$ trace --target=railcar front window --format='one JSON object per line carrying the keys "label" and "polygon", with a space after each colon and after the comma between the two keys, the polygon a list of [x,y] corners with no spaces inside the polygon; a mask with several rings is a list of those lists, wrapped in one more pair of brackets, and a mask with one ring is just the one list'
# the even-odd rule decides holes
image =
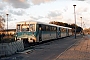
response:
{"label": "railcar front window", "polygon": [[17,25],[17,32],[20,32],[20,25]]}
{"label": "railcar front window", "polygon": [[34,24],[30,24],[30,31],[35,31],[35,25]]}
{"label": "railcar front window", "polygon": [[22,31],[29,31],[29,24],[22,24]]}

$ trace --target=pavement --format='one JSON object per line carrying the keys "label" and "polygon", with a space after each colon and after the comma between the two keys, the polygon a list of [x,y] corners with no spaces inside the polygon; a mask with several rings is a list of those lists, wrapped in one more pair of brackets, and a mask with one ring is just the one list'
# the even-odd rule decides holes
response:
{"label": "pavement", "polygon": [[57,57],[57,58],[53,60],[90,60],[90,35],[86,36],[82,36],[84,37],[81,39],[71,47],[58,56]]}

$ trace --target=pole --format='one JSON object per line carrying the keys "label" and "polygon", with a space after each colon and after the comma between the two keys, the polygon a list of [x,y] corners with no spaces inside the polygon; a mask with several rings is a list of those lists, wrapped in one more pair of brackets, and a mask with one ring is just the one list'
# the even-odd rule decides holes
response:
{"label": "pole", "polygon": [[[82,23],[82,17],[80,17],[81,19],[81,28],[83,28]],[[81,30],[81,35],[83,31],[84,30]]]}
{"label": "pole", "polygon": [[82,26],[82,17],[80,17],[81,19],[81,28]]}
{"label": "pole", "polygon": [[10,14],[6,14],[7,16],[7,36],[8,34],[8,15]]}
{"label": "pole", "polygon": [[74,12],[75,24],[75,40],[76,38],[76,18],[75,7],[77,5],[73,5],[74,7]]}

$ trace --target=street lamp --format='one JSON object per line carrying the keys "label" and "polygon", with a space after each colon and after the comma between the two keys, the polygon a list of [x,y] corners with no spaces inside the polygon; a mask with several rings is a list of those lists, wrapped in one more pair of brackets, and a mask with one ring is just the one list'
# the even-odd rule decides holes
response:
{"label": "street lamp", "polygon": [[85,23],[83,20],[83,28],[85,29],[86,28]]}
{"label": "street lamp", "polygon": [[85,24],[83,21],[83,29]]}
{"label": "street lamp", "polygon": [[81,19],[81,28],[82,26],[82,17],[80,17]]}
{"label": "street lamp", "polygon": [[[81,29],[82,27],[83,28],[82,23],[82,17],[80,17],[81,19]],[[82,31],[83,29],[82,28],[81,33],[82,33]]]}
{"label": "street lamp", "polygon": [[77,5],[73,5],[74,7],[74,12],[75,24],[75,40],[76,38],[76,18],[75,7]]}
{"label": "street lamp", "polygon": [[8,15],[10,14],[6,14],[7,18],[7,36],[8,34]]}

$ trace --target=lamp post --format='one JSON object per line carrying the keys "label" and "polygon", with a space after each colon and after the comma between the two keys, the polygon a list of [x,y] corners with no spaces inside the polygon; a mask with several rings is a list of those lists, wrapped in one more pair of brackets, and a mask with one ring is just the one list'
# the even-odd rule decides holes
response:
{"label": "lamp post", "polygon": [[8,15],[10,14],[6,14],[7,18],[7,36],[8,34]]}
{"label": "lamp post", "polygon": [[81,19],[81,28],[82,26],[82,17],[80,17]]}
{"label": "lamp post", "polygon": [[[81,28],[83,28],[82,23],[82,17],[80,17],[81,19]],[[82,34],[82,29],[81,32]]]}
{"label": "lamp post", "polygon": [[75,7],[77,5],[73,5],[74,7],[74,12],[75,24],[75,40],[76,38],[76,18]]}
{"label": "lamp post", "polygon": [[85,25],[85,24],[83,21],[83,29]]}

